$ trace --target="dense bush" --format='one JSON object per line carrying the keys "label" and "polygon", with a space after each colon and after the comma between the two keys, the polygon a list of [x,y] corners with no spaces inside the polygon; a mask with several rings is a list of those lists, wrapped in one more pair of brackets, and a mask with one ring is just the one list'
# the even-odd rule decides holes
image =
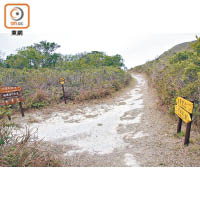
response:
{"label": "dense bush", "polygon": [[196,41],[191,43],[191,48],[187,50],[178,52],[171,56],[167,56],[165,52],[165,56],[153,61],[148,62],[144,65],[139,66],[133,69],[133,71],[144,72],[149,75],[149,77],[153,85],[157,90],[160,100],[161,104],[167,106],[169,111],[174,114],[175,99],[179,96],[185,97],[187,99],[196,101],[195,102],[194,119],[194,123],[200,128],[200,107],[199,103],[200,97],[200,38],[197,37]]}
{"label": "dense bush", "polygon": [[60,102],[60,98],[62,97],[62,91],[61,86],[59,83],[59,78],[64,77],[66,81],[65,86],[66,97],[70,100],[79,100],[99,98],[105,96],[114,92],[125,86],[129,83],[130,77],[127,73],[122,70],[118,68],[110,67],[106,67],[102,68],[98,68],[75,71],[70,70],[44,69],[1,69],[0,80],[4,86],[19,86],[23,88],[24,106],[26,108],[39,108],[54,102]]}
{"label": "dense bush", "polygon": [[119,68],[124,67],[123,58],[118,54],[111,56],[106,55],[104,52],[95,51],[89,52],[79,53],[75,55],[63,55],[55,52],[61,46],[53,42],[52,43],[45,41],[40,42],[30,46],[24,47],[18,50],[16,54],[11,54],[4,60],[0,58],[0,67],[6,68],[25,69],[23,68],[32,69],[50,68],[52,69],[77,70],[88,68],[98,68],[104,66],[110,66]]}
{"label": "dense bush", "polygon": [[60,102],[60,98],[62,97],[62,90],[59,81],[59,77],[64,77],[66,81],[65,86],[66,97],[70,100],[74,100],[79,101],[87,99],[91,99],[100,98],[108,95],[115,91],[116,91],[128,84],[130,80],[130,75],[122,69],[124,65],[122,57],[119,55],[109,56],[102,52],[94,51],[87,53],[82,53],[74,55],[62,55],[55,52],[60,46],[55,43],[50,43],[46,41],[41,42],[18,50],[16,54],[9,55],[5,60],[1,59],[0,72],[0,86],[19,86],[23,88],[24,106],[25,109],[32,108],[39,108],[54,102]]}

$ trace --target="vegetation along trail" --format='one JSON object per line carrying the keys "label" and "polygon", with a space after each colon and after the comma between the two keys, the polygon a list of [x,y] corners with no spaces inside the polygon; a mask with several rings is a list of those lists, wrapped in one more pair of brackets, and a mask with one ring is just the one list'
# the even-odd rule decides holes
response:
{"label": "vegetation along trail", "polygon": [[[169,132],[169,128],[165,129],[166,125],[166,121],[165,116],[161,116],[160,112],[155,110],[155,106],[153,97],[151,91],[149,91],[147,82],[143,74],[134,74],[135,83],[134,87],[125,92],[111,101],[105,101],[104,103],[81,107],[70,110],[62,108],[53,112],[42,112],[35,114],[27,113],[24,125],[28,123],[31,116],[32,122],[31,127],[38,128],[38,136],[43,139],[61,147],[64,157],[67,161],[68,165],[73,166],[157,166],[165,164],[168,165],[175,165],[173,156],[174,150],[174,138],[166,137],[165,131]],[[174,125],[170,126],[175,129]],[[178,161],[176,156],[176,163]]]}
{"label": "vegetation along trail", "polygon": [[[15,111],[19,110],[18,105],[13,106],[12,124],[4,123],[5,118],[12,112],[6,107],[2,109],[0,115],[3,120],[0,127],[2,131],[1,146],[1,155],[0,162],[4,166],[120,166],[200,166],[199,153],[200,148],[199,123],[199,75],[200,71],[199,64],[199,48],[200,40],[197,36],[197,41],[178,45],[169,50],[154,60],[133,68],[127,71],[120,55],[109,56],[102,52],[93,52],[74,55],[58,55],[54,53],[55,58],[60,57],[51,65],[48,61],[52,56],[52,49],[46,48],[53,45],[53,51],[57,48],[57,44],[44,41],[18,51],[16,55],[8,56],[6,60],[2,60],[1,84],[5,86],[16,85],[23,88],[23,106],[25,110],[25,118],[21,118]],[[195,99],[195,109],[189,147],[183,145],[185,131],[176,134],[177,126],[177,119],[174,115],[174,105],[178,96],[184,96],[190,99]],[[14,144],[12,133],[7,143],[8,127],[19,127],[24,131],[32,132],[34,136],[35,131],[28,131],[37,129],[38,138],[45,140],[36,142],[26,134],[20,143],[16,138]],[[38,55],[42,56],[39,65],[30,66],[29,57],[23,57],[25,51],[28,55],[33,49]],[[65,89],[65,95],[67,99],[67,105],[63,101],[61,87],[58,81],[61,76],[66,80]],[[38,157],[41,161],[40,152],[47,152],[41,162],[35,162],[35,151],[31,151],[32,146],[37,146]],[[130,71],[135,81],[133,85],[131,78]],[[27,125],[34,129],[23,129]],[[49,154],[55,158],[53,163]],[[18,57],[19,63],[13,62]],[[28,147],[30,155],[26,153]]]}

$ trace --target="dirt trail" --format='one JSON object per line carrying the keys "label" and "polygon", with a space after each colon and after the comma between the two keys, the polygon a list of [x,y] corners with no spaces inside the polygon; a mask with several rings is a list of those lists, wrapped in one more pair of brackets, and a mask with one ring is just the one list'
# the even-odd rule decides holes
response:
{"label": "dirt trail", "polygon": [[[176,129],[176,124],[171,120],[167,114],[164,114],[156,109],[156,103],[154,94],[149,90],[147,82],[144,76],[139,74],[132,75],[136,80],[135,86],[127,92],[119,97],[115,98],[112,103],[103,103],[96,105],[85,106],[70,110],[55,111],[47,115],[41,112],[36,114],[27,114],[23,125],[30,123],[30,117],[32,120],[31,127],[38,128],[38,134],[39,138],[44,138],[44,140],[57,144],[60,148],[59,149],[65,156],[68,165],[73,166],[159,166],[191,166],[200,164],[198,159],[188,159],[189,150],[182,147],[182,139],[174,139],[174,132]],[[182,157],[186,154],[186,158]]]}

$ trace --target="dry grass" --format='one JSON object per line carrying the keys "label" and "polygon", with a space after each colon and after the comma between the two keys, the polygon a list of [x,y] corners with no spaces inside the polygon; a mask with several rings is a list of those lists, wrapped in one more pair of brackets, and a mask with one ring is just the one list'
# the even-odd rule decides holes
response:
{"label": "dry grass", "polygon": [[[129,74],[122,70],[114,67],[107,67],[100,69],[94,68],[88,69],[84,69],[76,71],[52,69],[11,69],[1,69],[0,79],[4,84],[4,86],[17,85],[23,88],[23,107],[27,110],[33,108],[41,108],[49,105],[50,104],[58,103],[62,102],[63,98],[63,94],[61,86],[59,83],[59,78],[64,77],[66,81],[64,86],[65,88],[65,96],[68,101],[75,101],[75,102],[84,100],[97,99],[107,96],[129,85],[131,78]],[[16,105],[14,108],[19,109]]]}
{"label": "dry grass", "polygon": [[57,167],[62,166],[61,158],[57,155],[49,152],[49,151],[44,149],[43,145],[43,141],[37,139],[36,135],[36,131],[28,128],[25,129],[24,133],[17,134],[14,132],[15,128],[15,125],[7,122],[5,120],[1,120],[0,123],[0,166],[5,167]]}
{"label": "dry grass", "polygon": [[113,89],[99,88],[98,89],[94,89],[91,91],[87,90],[89,91],[86,91],[84,90],[80,92],[79,97],[78,95],[75,99],[75,101],[90,100],[93,99],[97,99],[105,97],[112,94],[113,93]]}

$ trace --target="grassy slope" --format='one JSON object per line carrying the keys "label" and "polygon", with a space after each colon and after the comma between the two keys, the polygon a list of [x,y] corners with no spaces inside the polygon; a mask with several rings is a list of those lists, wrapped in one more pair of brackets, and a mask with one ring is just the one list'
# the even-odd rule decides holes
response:
{"label": "grassy slope", "polygon": [[149,61],[146,63],[142,65],[140,65],[130,69],[130,71],[135,72],[147,72],[153,68],[162,68],[168,64],[169,64],[169,58],[179,52],[186,51],[192,51],[191,44],[195,42],[193,41],[191,42],[187,42],[179,44],[166,51],[157,58],[155,60]]}

